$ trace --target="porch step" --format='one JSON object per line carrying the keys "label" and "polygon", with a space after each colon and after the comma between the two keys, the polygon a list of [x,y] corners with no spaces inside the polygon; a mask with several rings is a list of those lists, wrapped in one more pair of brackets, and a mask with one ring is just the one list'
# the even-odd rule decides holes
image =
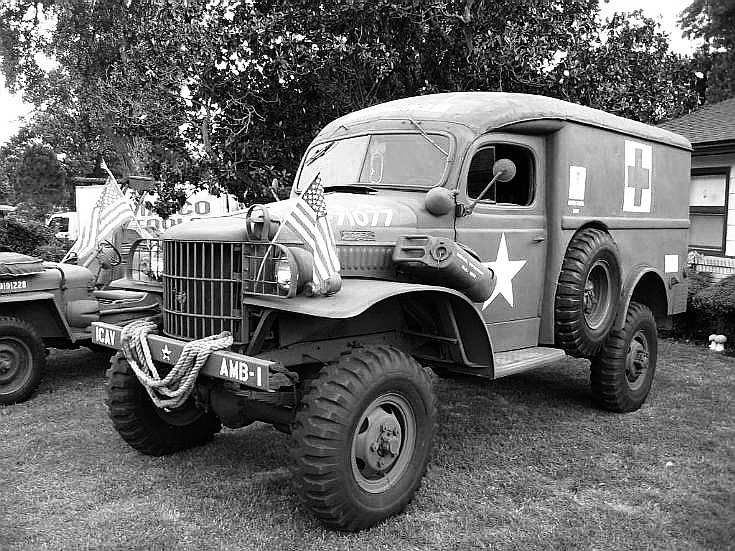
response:
{"label": "porch step", "polygon": [[522,349],[498,353],[495,355],[494,378],[498,378],[530,370],[536,368],[542,367],[550,363],[564,358],[566,355],[564,351],[556,348],[540,347],[533,347]]}

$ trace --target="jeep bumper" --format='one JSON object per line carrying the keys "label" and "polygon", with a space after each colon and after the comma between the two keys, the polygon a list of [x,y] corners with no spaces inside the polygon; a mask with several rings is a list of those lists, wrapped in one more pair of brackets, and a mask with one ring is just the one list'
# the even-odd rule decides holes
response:
{"label": "jeep bumper", "polygon": [[[270,378],[283,372],[283,368],[279,362],[274,362],[240,354],[225,350],[212,352],[199,374],[210,377],[240,384],[259,390],[271,390]],[[170,365],[175,365],[187,342],[164,336],[149,334],[147,339],[153,360]],[[92,339],[95,344],[118,350],[121,350],[121,341],[122,327],[102,322],[93,322]]]}

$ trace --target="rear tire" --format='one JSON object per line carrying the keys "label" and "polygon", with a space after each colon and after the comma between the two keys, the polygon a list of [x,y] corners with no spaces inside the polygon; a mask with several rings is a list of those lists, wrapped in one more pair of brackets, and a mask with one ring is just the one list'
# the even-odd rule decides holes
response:
{"label": "rear tire", "polygon": [[0,322],[0,404],[11,404],[23,401],[29,397],[39,385],[45,368],[46,358],[45,348],[42,340],[31,325],[19,319],[10,317],[1,317]]}
{"label": "rear tire", "polygon": [[436,407],[428,373],[411,357],[390,346],[375,346],[350,352],[337,362],[323,369],[318,378],[306,382],[302,401],[296,413],[292,434],[292,472],[296,490],[311,511],[327,526],[341,530],[353,531],[370,527],[403,510],[415,494],[427,469],[435,429]]}
{"label": "rear tire", "polygon": [[615,321],[619,307],[619,299],[621,292],[621,273],[618,249],[612,237],[603,231],[593,228],[585,228],[577,233],[572,239],[567,249],[559,276],[555,300],[555,342],[571,356],[592,357],[600,351]]}
{"label": "rear tire", "polygon": [[650,310],[640,303],[632,302],[629,306],[623,328],[612,330],[600,355],[592,360],[591,369],[591,388],[596,402],[601,408],[615,412],[628,412],[640,409],[650,392],[655,372],[657,357],[657,333],[655,320]]}
{"label": "rear tire", "polygon": [[204,444],[212,440],[214,434],[221,429],[221,424],[216,416],[197,407],[191,397],[183,406],[167,412],[157,407],[139,381],[121,352],[111,359],[111,366],[107,372],[106,399],[107,412],[116,430],[129,445],[143,454],[155,456],[167,455],[175,452]]}

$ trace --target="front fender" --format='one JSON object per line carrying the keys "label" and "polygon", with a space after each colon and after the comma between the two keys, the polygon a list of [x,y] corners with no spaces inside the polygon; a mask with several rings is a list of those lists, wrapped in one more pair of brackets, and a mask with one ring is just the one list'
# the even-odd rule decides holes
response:
{"label": "front fender", "polygon": [[[244,305],[252,305],[284,312],[334,320],[346,320],[356,318],[362,314],[374,315],[380,305],[396,299],[405,299],[414,294],[418,304],[435,303],[445,331],[450,340],[454,340],[457,351],[455,362],[477,368],[485,368],[491,365],[492,343],[482,315],[471,301],[460,292],[446,287],[389,281],[345,278],[340,292],[328,297],[313,297],[299,296],[291,298],[285,298],[261,296],[246,296],[243,300]],[[372,314],[365,314],[372,309]]]}
{"label": "front fender", "polygon": [[74,340],[69,326],[63,314],[58,310],[54,294],[46,292],[36,291],[20,293],[12,295],[3,295],[0,301],[0,315],[6,315],[18,318],[33,326],[39,336],[44,339],[59,338]]}
{"label": "front fender", "polygon": [[[307,297],[302,295],[291,298],[260,296],[247,296],[243,299],[243,303],[282,311],[314,316],[344,319],[354,317],[364,312],[372,306],[388,298],[410,293],[432,291],[454,296],[459,298],[474,308],[471,302],[461,293],[446,287],[378,280],[354,279],[344,279],[341,290],[336,294],[325,297]],[[477,313],[478,318],[483,324],[481,315]]]}

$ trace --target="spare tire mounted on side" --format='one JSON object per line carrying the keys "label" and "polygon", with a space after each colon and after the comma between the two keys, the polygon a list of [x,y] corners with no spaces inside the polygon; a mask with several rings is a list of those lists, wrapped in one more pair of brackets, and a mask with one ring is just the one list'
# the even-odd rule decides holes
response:
{"label": "spare tire mounted on side", "polygon": [[619,308],[621,289],[621,273],[618,249],[612,237],[604,231],[593,228],[585,228],[577,233],[570,242],[565,255],[558,281],[555,302],[555,339],[557,344],[572,356],[592,357],[600,351],[615,321]]}

